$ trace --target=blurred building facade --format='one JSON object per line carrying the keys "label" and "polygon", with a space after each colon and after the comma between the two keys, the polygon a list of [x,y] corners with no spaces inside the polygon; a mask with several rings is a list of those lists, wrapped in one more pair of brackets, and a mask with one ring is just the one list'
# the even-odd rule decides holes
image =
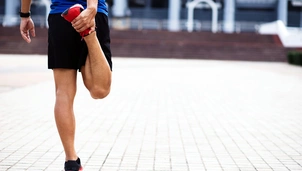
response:
{"label": "blurred building facade", "polygon": [[[192,27],[193,31],[211,30],[213,27],[212,17],[213,19],[213,3],[217,9],[217,31],[230,33],[235,32],[253,32],[257,30],[257,25],[278,20],[282,20],[286,26],[293,27],[302,27],[302,0],[107,0],[109,8],[109,14],[111,27],[118,29],[152,29],[176,31],[188,30],[189,5],[195,3],[193,14],[193,22]],[[18,14],[20,7],[20,0],[2,0],[0,3],[0,21],[3,26],[17,26],[19,18]],[[50,0],[33,0],[32,12],[36,25],[43,27],[47,26],[46,17]]]}

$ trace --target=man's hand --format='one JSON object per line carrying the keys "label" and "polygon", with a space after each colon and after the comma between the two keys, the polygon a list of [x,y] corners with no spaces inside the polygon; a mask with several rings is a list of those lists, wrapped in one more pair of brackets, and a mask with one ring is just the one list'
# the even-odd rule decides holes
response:
{"label": "man's hand", "polygon": [[35,29],[33,20],[29,17],[27,18],[21,18],[20,27],[20,32],[23,39],[28,43],[32,42],[31,41],[31,39],[30,34],[33,37],[35,37]]}
{"label": "man's hand", "polygon": [[95,18],[96,12],[97,14],[96,8],[88,8],[83,11],[82,11],[80,15],[74,19],[71,23],[72,23],[72,25],[77,32],[82,32],[89,28],[94,27],[95,25]]}

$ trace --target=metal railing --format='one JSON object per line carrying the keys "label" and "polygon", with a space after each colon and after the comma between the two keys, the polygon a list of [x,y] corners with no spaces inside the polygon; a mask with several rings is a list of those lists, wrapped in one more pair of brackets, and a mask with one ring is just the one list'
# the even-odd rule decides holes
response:
{"label": "metal railing", "polygon": [[[166,19],[151,19],[131,18],[122,19],[125,21],[120,21],[126,23],[127,23],[127,27],[123,27],[123,29],[140,30],[168,30],[168,20]],[[245,32],[256,32],[257,30],[257,26],[261,24],[263,24],[263,22],[255,22],[257,21],[250,22],[240,21],[236,21],[235,24],[235,31],[236,33]],[[212,31],[212,21],[203,21],[195,19],[193,21],[193,31]],[[184,20],[180,20],[180,30],[183,31],[187,31],[188,25],[188,23],[186,19],[182,19]],[[217,32],[222,32],[223,25],[223,21],[218,21],[217,26]],[[109,19],[109,24],[111,28],[113,28],[111,19]]]}
{"label": "metal railing", "polygon": [[277,0],[236,0],[236,5],[237,7],[252,8],[274,8],[276,6]]}
{"label": "metal railing", "polygon": [[[138,30],[168,30],[168,20],[164,19],[161,20],[157,19],[147,19],[133,18],[129,18],[128,21],[124,21],[129,23],[129,27],[125,29]],[[251,22],[237,21],[235,24],[235,31],[236,33],[245,32],[257,32],[258,28],[259,25],[264,23],[262,22]],[[212,27],[212,22],[210,21],[206,21],[194,20],[193,23],[193,30],[196,31],[211,31]],[[47,27],[47,23],[45,20],[45,16],[41,15],[33,15],[32,18],[37,28],[38,27]],[[180,27],[181,31],[186,31],[188,26],[187,24],[187,20],[181,20],[180,23]],[[221,33],[223,26],[223,22],[219,20],[217,31]],[[0,23],[2,23],[4,18],[4,15],[0,15]],[[109,25],[112,29],[112,21],[113,20],[109,19]]]}

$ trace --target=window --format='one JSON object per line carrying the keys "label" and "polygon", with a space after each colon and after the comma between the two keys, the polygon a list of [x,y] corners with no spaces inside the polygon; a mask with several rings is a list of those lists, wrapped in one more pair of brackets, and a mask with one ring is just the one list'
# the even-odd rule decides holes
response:
{"label": "window", "polygon": [[168,8],[169,4],[169,0],[152,0],[152,4],[151,2],[152,6],[152,8]]}
{"label": "window", "polygon": [[261,9],[268,8],[275,8],[277,3],[277,0],[236,0],[236,6],[239,8],[257,8]]}
{"label": "window", "polygon": [[143,7],[147,6],[147,0],[128,0],[129,7]]}

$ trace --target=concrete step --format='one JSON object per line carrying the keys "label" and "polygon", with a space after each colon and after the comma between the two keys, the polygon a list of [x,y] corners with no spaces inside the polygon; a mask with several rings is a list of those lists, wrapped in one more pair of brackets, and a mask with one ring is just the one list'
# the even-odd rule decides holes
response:
{"label": "concrete step", "polygon": [[[177,58],[200,59],[234,60],[261,61],[286,61],[286,55],[289,50],[283,47],[278,37],[274,35],[260,35],[253,33],[230,34],[218,33],[214,34],[210,32],[195,32],[191,33],[185,32],[174,32],[149,30],[141,31],[127,30],[125,31],[111,30],[111,45],[113,56],[124,57],[137,57],[160,58]],[[48,44],[47,39],[47,29],[43,28],[36,28],[36,38],[32,38],[32,43],[28,44],[21,38],[19,28],[15,27],[0,27],[0,53],[5,54],[47,54],[47,48]]]}

